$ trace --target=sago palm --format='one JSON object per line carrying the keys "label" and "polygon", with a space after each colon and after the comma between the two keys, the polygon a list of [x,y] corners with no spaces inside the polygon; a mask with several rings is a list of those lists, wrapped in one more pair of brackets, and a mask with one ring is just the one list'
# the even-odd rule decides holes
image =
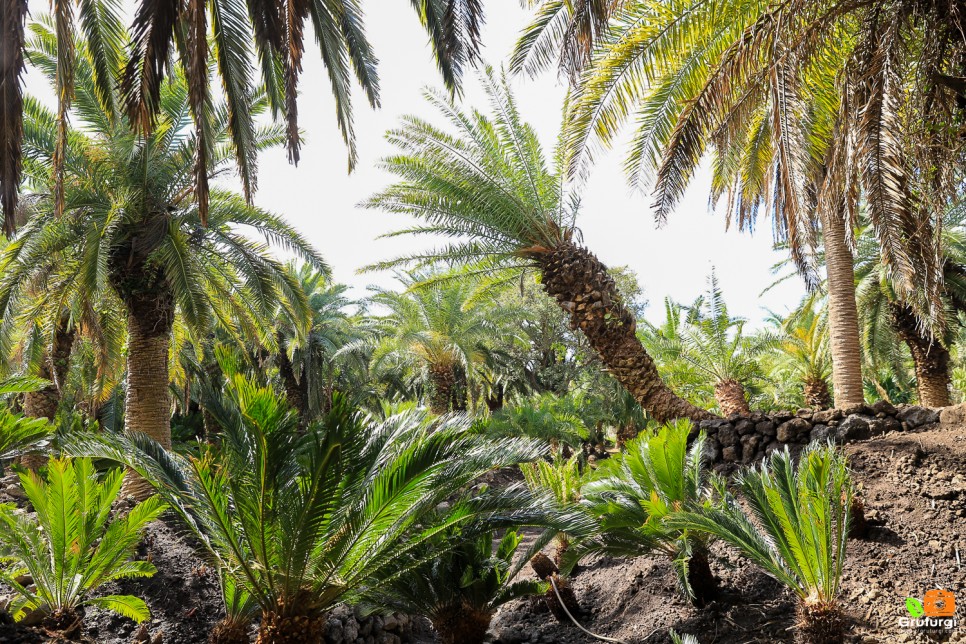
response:
{"label": "sago palm", "polygon": [[[165,507],[158,497],[152,497],[137,505],[123,516],[112,516],[112,506],[118,498],[124,476],[120,468],[100,476],[89,459],[51,459],[43,477],[34,472],[19,472],[20,483],[36,514],[25,514],[8,505],[0,506],[0,560],[5,564],[0,570],[0,578],[16,592],[9,611],[18,621],[30,613],[56,628],[70,628],[78,619],[77,610],[86,605],[118,613],[140,622],[150,617],[144,600],[128,595],[94,595],[100,587],[119,579],[152,576],[156,569],[150,562],[133,559],[145,526],[159,517]],[[26,574],[32,579],[32,586],[21,582]]]}
{"label": "sago palm", "polygon": [[[190,175],[198,141],[190,132],[186,80],[177,75],[162,87],[163,110],[151,135],[143,138],[121,114],[103,110],[93,81],[92,62],[83,46],[77,60],[75,120],[65,152],[64,211],[59,217],[52,203],[37,212],[23,227],[6,252],[2,289],[12,299],[52,257],[68,257],[72,276],[85,296],[97,302],[113,296],[123,304],[127,318],[126,426],[170,446],[169,349],[176,316],[198,335],[205,335],[213,321],[258,332],[278,311],[294,320],[307,320],[306,298],[298,284],[262,242],[243,235],[239,227],[251,228],[275,245],[322,269],[325,264],[300,235],[277,215],[246,205],[244,197],[223,189],[213,189],[207,226],[201,220]],[[56,116],[32,99],[28,104],[26,125],[27,177],[38,192],[48,189],[55,150],[51,134],[56,128]],[[28,52],[30,60],[54,82],[56,75],[56,36],[44,23],[36,23]],[[230,169],[230,148],[225,148],[206,168],[213,177]],[[276,128],[261,129],[255,143],[260,148],[280,143],[282,136]],[[226,143],[228,112],[209,130],[215,141]],[[267,108],[264,100],[253,100],[256,113]]]}
{"label": "sago palm", "polygon": [[636,322],[602,261],[578,243],[576,223],[578,200],[567,192],[561,156],[547,159],[532,127],[522,121],[507,81],[490,69],[481,77],[490,103],[489,113],[464,110],[443,95],[427,92],[427,100],[440,115],[441,126],[412,115],[404,119],[402,126],[386,135],[398,152],[384,160],[382,166],[399,181],[366,202],[369,207],[410,215],[420,220],[419,224],[396,234],[438,234],[453,240],[440,248],[382,263],[384,267],[436,259],[482,271],[533,269],[540,273],[543,289],[557,301],[615,377],[628,389],[647,411],[660,419],[679,417],[707,418],[710,414],[681,399],[664,385],[652,360],[635,336]]}
{"label": "sago palm", "polygon": [[707,510],[712,507],[712,483],[705,452],[705,434],[701,432],[689,446],[688,439],[693,427],[686,419],[664,425],[654,435],[642,435],[628,443],[624,452],[602,462],[589,482],[583,486],[581,504],[599,520],[599,535],[574,545],[571,560],[596,552],[619,556],[642,556],[657,552],[671,559],[682,591],[694,603],[702,605],[716,596],[717,582],[709,566],[708,535],[693,530],[670,527],[665,522],[668,517],[683,511]]}
{"label": "sago palm", "polygon": [[[513,486],[499,491],[483,486],[479,490],[467,492],[457,503],[484,503],[501,509],[497,512],[440,532],[418,548],[402,555],[397,567],[400,572],[384,583],[371,586],[363,599],[378,608],[428,616],[444,644],[479,644],[483,642],[490,622],[498,607],[516,598],[548,592],[550,586],[535,580],[517,580],[517,574],[546,542],[546,537],[562,531],[588,535],[594,524],[589,518],[573,510],[542,490],[532,492]],[[545,529],[543,535],[523,548],[524,536],[520,528],[525,526]]]}
{"label": "sago palm", "polygon": [[844,621],[838,601],[838,594],[846,552],[851,505],[854,493],[846,458],[832,446],[813,444],[802,455],[796,468],[788,450],[775,452],[758,467],[740,473],[736,482],[751,512],[750,517],[736,498],[726,493],[723,506],[676,513],[668,517],[666,524],[680,529],[697,530],[719,538],[736,548],[745,556],[795,593],[798,599],[799,626],[797,639],[804,644],[831,644],[844,641]]}
{"label": "sago palm", "polygon": [[682,383],[681,391],[690,386],[698,392],[709,387],[721,414],[750,413],[746,387],[762,377],[757,360],[765,345],[744,333],[744,319],[731,317],[716,277],[712,272],[707,294],[700,297],[687,308],[669,301],[665,303],[666,321],[661,327],[649,324],[642,332],[644,343],[653,353],[670,381]]}
{"label": "sago palm", "polygon": [[538,443],[523,440],[489,441],[469,432],[469,421],[461,417],[440,421],[422,410],[410,410],[379,423],[358,414],[338,398],[329,414],[300,432],[296,415],[281,397],[236,375],[228,384],[221,405],[212,400],[208,409],[222,429],[221,442],[198,457],[185,457],[167,452],[142,434],[132,438],[73,436],[66,439],[68,450],[120,460],[151,482],[203,544],[214,566],[260,610],[259,644],[315,641],[322,637],[327,610],[400,573],[398,564],[441,531],[496,514],[505,506],[482,498],[451,504],[445,513],[437,508],[486,471],[539,457],[544,451]]}
{"label": "sago palm", "polygon": [[810,407],[828,408],[832,402],[828,384],[831,368],[828,346],[827,324],[817,297],[809,294],[797,309],[784,318],[771,314],[768,319],[774,327],[777,363],[775,377],[780,378],[789,377],[801,386],[802,403]]}
{"label": "sago palm", "polygon": [[377,289],[368,301],[386,311],[376,322],[380,338],[372,353],[372,369],[377,372],[385,365],[401,366],[415,375],[424,383],[430,408],[437,414],[445,413],[451,409],[465,410],[472,385],[486,357],[487,345],[494,343],[505,328],[504,310],[489,298],[477,296],[475,284],[464,280],[449,280],[426,283],[432,276],[415,274],[400,276],[401,291]]}
{"label": "sago palm", "polygon": [[488,420],[481,421],[483,431],[492,436],[512,436],[533,438],[548,442],[556,455],[563,453],[568,456],[574,451],[579,452],[591,433],[569,397],[558,397],[551,394],[543,394],[493,412]]}

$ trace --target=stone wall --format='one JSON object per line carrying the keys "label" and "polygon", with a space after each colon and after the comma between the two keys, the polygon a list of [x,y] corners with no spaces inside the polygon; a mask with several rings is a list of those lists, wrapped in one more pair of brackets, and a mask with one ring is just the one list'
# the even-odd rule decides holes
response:
{"label": "stone wall", "polygon": [[324,640],[326,644],[400,644],[413,641],[413,622],[409,616],[399,613],[363,617],[355,613],[351,607],[340,605],[332,611],[328,619]]}
{"label": "stone wall", "polygon": [[770,453],[787,445],[793,453],[800,452],[810,441],[831,439],[840,443],[866,439],[889,432],[914,430],[940,421],[940,411],[917,406],[901,405],[897,407],[885,401],[880,401],[872,405],[864,405],[844,410],[801,410],[751,414],[746,416],[734,415],[727,418],[701,421],[697,428],[707,433],[712,463],[727,466],[756,463]]}

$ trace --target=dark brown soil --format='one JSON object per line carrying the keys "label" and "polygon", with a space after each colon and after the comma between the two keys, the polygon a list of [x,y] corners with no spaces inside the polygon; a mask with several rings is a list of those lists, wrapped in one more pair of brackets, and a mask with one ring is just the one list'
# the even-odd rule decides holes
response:
{"label": "dark brown soil", "polygon": [[[913,642],[966,642],[966,624],[951,633],[929,635],[900,627],[907,595],[921,599],[926,591],[937,587],[954,591],[960,602],[959,616],[966,614],[966,574],[961,563],[966,563],[966,428],[931,427],[918,432],[894,433],[845,447],[860,486],[870,530],[866,539],[850,541],[841,597],[848,620],[846,642],[863,644]],[[669,642],[668,628],[696,636],[702,644],[740,644],[794,642],[795,633],[795,601],[780,585],[722,545],[713,544],[711,568],[720,581],[720,597],[698,610],[679,597],[669,561],[645,556],[634,560],[599,558],[584,561],[571,581],[584,612],[579,619],[591,631],[632,644],[661,644]],[[140,555],[151,558],[160,571],[152,580],[130,580],[107,591],[136,593],[147,601],[154,615],[146,630],[150,637],[162,632],[166,644],[201,644],[223,613],[216,580],[190,547],[190,540],[176,534],[166,522],[152,525]],[[585,644],[597,641],[570,625],[557,623],[540,601],[520,600],[502,607],[493,620],[490,638],[507,644],[525,642]],[[129,644],[139,629],[129,620],[88,610],[84,638],[99,644]],[[42,632],[0,624],[0,644],[49,641]],[[420,642],[435,641],[424,635]]]}
{"label": "dark brown soil", "polygon": [[[966,428],[933,426],[920,432],[894,433],[846,446],[871,526],[866,539],[850,541],[841,595],[848,620],[846,642],[891,644],[901,642],[966,642],[966,623],[950,633],[927,634],[899,626],[899,618],[906,616],[905,597],[922,598],[927,589],[950,589],[959,596],[961,620],[966,612],[966,508]],[[703,609],[696,609],[680,599],[669,562],[648,556],[633,560],[602,558],[586,561],[571,581],[585,612],[580,621],[591,631],[632,644],[669,643],[668,628],[694,635],[703,644],[738,644],[794,642],[795,601],[779,584],[720,544],[713,544],[712,569],[721,581],[721,596]],[[558,624],[542,605],[520,600],[503,607],[494,619],[492,631],[503,643],[540,642],[566,644],[588,644],[597,641],[570,625]]]}

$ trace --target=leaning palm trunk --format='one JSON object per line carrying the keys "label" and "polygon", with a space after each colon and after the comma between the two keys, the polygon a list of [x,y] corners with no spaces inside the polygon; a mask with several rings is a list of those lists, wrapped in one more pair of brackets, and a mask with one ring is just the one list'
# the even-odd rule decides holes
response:
{"label": "leaning palm trunk", "polygon": [[909,348],[915,366],[919,404],[929,407],[944,407],[950,404],[949,388],[951,384],[949,368],[950,355],[948,349],[932,335],[922,331],[914,313],[907,305],[891,304],[890,307],[894,329],[899,337]]}
{"label": "leaning palm trunk", "polygon": [[[126,303],[128,307],[127,382],[125,404],[125,431],[130,434],[136,432],[145,434],[166,449],[171,449],[169,374],[169,350],[173,323],[174,307],[169,294],[162,293],[155,296],[132,296]],[[126,477],[123,493],[141,500],[153,493],[153,488],[139,476],[131,473]]]}
{"label": "leaning palm trunk", "polygon": [[680,418],[699,420],[714,417],[711,413],[694,405],[679,397],[665,385],[654,363],[635,334],[636,321],[632,313],[625,307],[613,279],[608,273],[606,268],[594,254],[568,240],[560,243],[556,248],[539,253],[535,258],[542,272],[544,289],[570,317],[572,327],[581,331],[607,368],[645,410],[659,422]]}
{"label": "leaning palm trunk", "polygon": [[822,223],[828,287],[828,304],[830,347],[833,369],[834,406],[839,409],[862,404],[864,400],[858,315],[855,294],[855,280],[853,255],[846,240],[846,222],[842,217],[822,210]]}
{"label": "leaning palm trunk", "polygon": [[714,395],[723,416],[729,416],[733,414],[750,414],[751,412],[746,396],[745,390],[742,384],[736,380],[732,379],[726,379],[716,383],[714,389]]}
{"label": "leaning palm trunk", "polygon": [[[24,395],[23,409],[26,416],[54,421],[61,398],[61,391],[66,376],[76,332],[68,327],[69,319],[61,319],[55,334],[52,354],[44,357],[38,374],[40,378],[51,381],[51,384],[35,392],[29,392]],[[35,471],[46,462],[46,457],[41,453],[36,451],[25,454],[20,461],[23,466]]]}
{"label": "leaning palm trunk", "polygon": [[290,615],[278,613],[264,612],[262,616],[256,644],[316,644],[323,641],[326,621],[325,617],[320,615]]}

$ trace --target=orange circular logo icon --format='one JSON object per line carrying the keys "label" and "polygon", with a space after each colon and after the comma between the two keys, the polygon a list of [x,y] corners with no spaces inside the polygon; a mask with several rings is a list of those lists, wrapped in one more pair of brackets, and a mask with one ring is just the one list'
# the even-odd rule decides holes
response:
{"label": "orange circular logo icon", "polygon": [[926,592],[923,599],[923,606],[925,615],[929,617],[951,617],[955,615],[956,609],[956,602],[954,593],[950,591],[941,589],[933,589]]}

